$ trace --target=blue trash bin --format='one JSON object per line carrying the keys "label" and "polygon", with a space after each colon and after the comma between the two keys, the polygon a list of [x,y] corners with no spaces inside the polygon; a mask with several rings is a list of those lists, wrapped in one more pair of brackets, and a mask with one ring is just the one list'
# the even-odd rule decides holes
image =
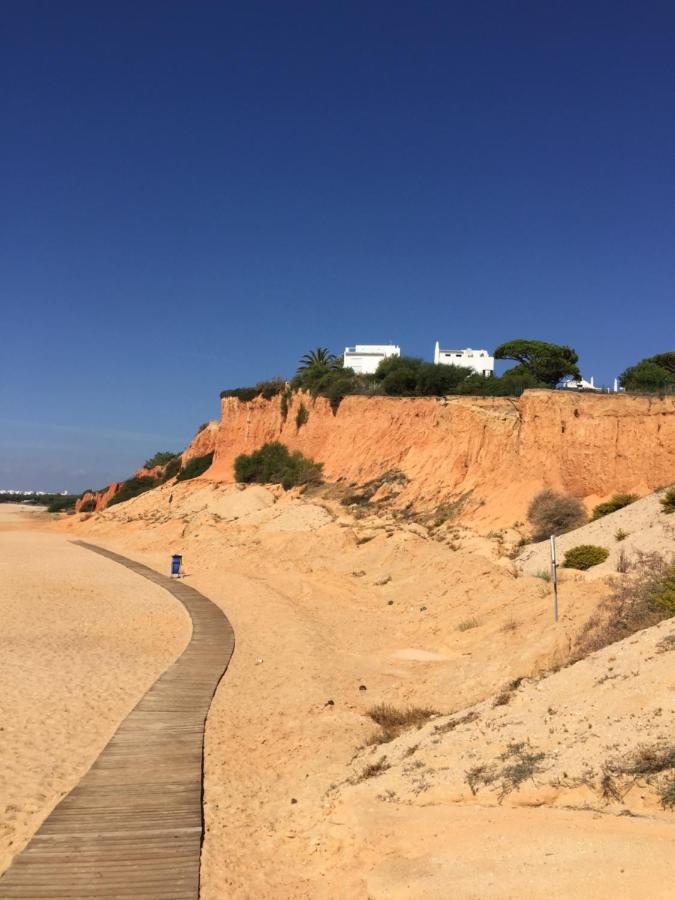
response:
{"label": "blue trash bin", "polygon": [[180,573],[182,561],[182,556],[178,554],[173,554],[171,562],[171,576],[178,576]]}

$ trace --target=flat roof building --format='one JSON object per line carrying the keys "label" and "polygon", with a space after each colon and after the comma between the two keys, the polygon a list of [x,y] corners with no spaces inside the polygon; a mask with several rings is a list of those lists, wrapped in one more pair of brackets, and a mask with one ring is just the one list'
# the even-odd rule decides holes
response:
{"label": "flat roof building", "polygon": [[351,368],[356,374],[373,374],[382,360],[392,356],[401,356],[399,345],[356,345],[353,347],[346,347],[343,358],[345,368]]}
{"label": "flat roof building", "polygon": [[453,365],[472,368],[478,373],[487,377],[494,374],[494,357],[490,356],[487,350],[475,350],[471,348],[459,349],[441,349],[438,340],[435,345],[434,362],[436,364]]}

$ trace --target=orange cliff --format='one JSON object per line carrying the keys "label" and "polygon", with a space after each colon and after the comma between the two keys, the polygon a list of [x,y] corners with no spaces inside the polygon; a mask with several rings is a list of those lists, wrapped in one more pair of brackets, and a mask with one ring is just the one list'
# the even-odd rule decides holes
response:
{"label": "orange cliff", "polygon": [[[243,452],[250,452],[266,442],[278,440],[323,464],[326,481],[342,479],[360,485],[396,468],[409,479],[395,501],[397,506],[412,504],[419,509],[429,509],[464,498],[461,518],[480,527],[506,526],[525,519],[527,505],[536,492],[547,485],[585,499],[590,504],[617,491],[643,494],[675,481],[675,397],[582,394],[533,389],[518,398],[404,398],[353,396],[343,399],[335,415],[326,399],[294,394],[285,421],[281,415],[281,397],[241,402],[235,398],[223,398],[221,419],[215,438],[215,461],[204,478],[232,481],[234,457]],[[295,419],[301,401],[309,411],[308,421],[298,430]]]}

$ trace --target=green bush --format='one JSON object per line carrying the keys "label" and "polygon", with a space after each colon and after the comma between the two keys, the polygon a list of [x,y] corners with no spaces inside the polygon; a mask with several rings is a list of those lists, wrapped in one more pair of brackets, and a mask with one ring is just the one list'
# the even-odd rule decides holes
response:
{"label": "green bush", "polygon": [[668,351],[642,360],[627,369],[619,377],[620,385],[630,392],[662,392],[675,390],[675,351]]}
{"label": "green bush", "polygon": [[305,424],[306,424],[309,418],[309,413],[304,403],[302,401],[296,414],[295,423],[298,430]]}
{"label": "green bush", "polygon": [[165,466],[178,455],[177,453],[168,451],[159,451],[146,461],[144,466],[147,470],[158,466]]}
{"label": "green bush", "polygon": [[291,390],[287,387],[281,395],[280,404],[280,413],[283,423],[287,420],[290,405],[289,401],[290,401],[292,394]]}
{"label": "green bush", "polygon": [[288,489],[295,485],[320,482],[321,476],[322,464],[305,457],[298,451],[290,452],[286,446],[279,442],[272,442],[264,445],[252,453],[239,455],[235,460],[234,470],[236,480],[241,483],[277,483]]}
{"label": "green bush", "polygon": [[592,511],[591,520],[596,520],[625,507],[633,503],[640,498],[635,494],[623,494],[619,493],[610,498],[611,499],[597,505]]}
{"label": "green bush", "polygon": [[[78,498],[75,496],[60,496],[60,495],[52,498],[48,504],[47,508],[47,512],[54,513],[65,511],[73,509]],[[12,501],[16,503],[16,498]]]}
{"label": "green bush", "polygon": [[161,477],[161,483],[165,483],[178,474],[181,468],[182,459],[180,454],[177,454],[165,467]]}
{"label": "green bush", "polygon": [[560,494],[549,488],[543,490],[534,497],[528,509],[528,518],[534,529],[532,537],[536,541],[542,540],[552,535],[559,535],[571,530],[585,523],[586,515],[583,505],[577,498],[567,495]]}
{"label": "green bush", "polygon": [[261,395],[265,399],[269,399],[281,393],[285,390],[286,384],[285,379],[279,377],[271,380],[258,382],[254,387],[243,387],[223,390],[220,394],[221,399],[228,397],[235,397],[242,402],[248,402]]}
{"label": "green bush", "polygon": [[605,561],[609,555],[609,551],[605,548],[593,545],[579,545],[566,552],[563,564],[564,568],[572,568],[580,570],[586,570]]}
{"label": "green bush", "polygon": [[259,393],[255,387],[239,387],[241,388],[227,389],[220,392],[221,399],[229,397],[235,397],[241,401],[239,402],[247,402],[253,399],[259,395]]}
{"label": "green bush", "polygon": [[667,514],[671,514],[675,512],[675,485],[667,490],[664,496],[660,501],[662,507],[662,511]]}
{"label": "green bush", "polygon": [[211,466],[215,452],[210,453],[190,459],[177,475],[176,480],[178,482],[195,478],[207,471]]}
{"label": "green bush", "polygon": [[115,505],[124,502],[152,489],[158,484],[158,480],[150,476],[142,476],[138,477],[134,477],[122,483],[119,489],[108,502],[108,506]]}

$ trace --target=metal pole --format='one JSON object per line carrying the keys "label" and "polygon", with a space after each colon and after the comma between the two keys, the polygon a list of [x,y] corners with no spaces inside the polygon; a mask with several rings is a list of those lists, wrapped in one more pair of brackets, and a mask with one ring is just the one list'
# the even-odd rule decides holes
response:
{"label": "metal pole", "polygon": [[554,621],[558,623],[558,601],[557,578],[557,566],[556,551],[555,536],[551,535],[550,540],[551,570],[551,580],[553,587],[554,613]]}

